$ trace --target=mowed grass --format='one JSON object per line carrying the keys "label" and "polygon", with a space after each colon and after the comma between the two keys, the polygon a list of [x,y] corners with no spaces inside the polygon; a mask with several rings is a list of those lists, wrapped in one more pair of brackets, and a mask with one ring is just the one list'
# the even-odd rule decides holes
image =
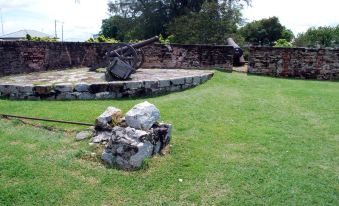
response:
{"label": "mowed grass", "polygon": [[51,126],[57,129],[52,131],[23,124],[18,121],[0,120],[0,205],[339,205],[339,83],[282,79],[216,72],[215,77],[203,85],[186,91],[153,98],[147,98],[101,101],[20,101],[0,100],[0,113],[4,113],[91,122],[110,105],[127,111],[134,105],[145,100],[155,104],[161,110],[161,120],[174,125],[170,155],[153,157],[140,171],[128,172],[105,168],[98,157],[87,155],[94,151],[87,141],[75,142],[73,132],[83,128],[67,125],[40,123],[44,126]]}

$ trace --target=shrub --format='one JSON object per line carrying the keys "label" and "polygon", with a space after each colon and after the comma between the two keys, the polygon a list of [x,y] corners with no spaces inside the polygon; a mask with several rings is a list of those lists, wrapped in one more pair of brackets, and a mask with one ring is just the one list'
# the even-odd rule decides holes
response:
{"label": "shrub", "polygon": [[118,43],[119,41],[113,38],[107,38],[102,35],[98,36],[100,37],[94,38],[90,38],[85,42],[95,43],[99,42],[112,43]]}
{"label": "shrub", "polygon": [[54,38],[46,37],[32,37],[31,35],[27,34],[26,35],[26,40],[30,41],[45,42],[57,42],[58,40],[57,38],[53,37]]}
{"label": "shrub", "polygon": [[275,41],[274,47],[288,47],[288,48],[292,47],[292,44],[285,39],[277,39],[279,40]]}
{"label": "shrub", "polygon": [[170,35],[166,38],[165,39],[161,33],[159,36],[159,41],[163,44],[167,45],[173,42],[174,38],[174,35]]}

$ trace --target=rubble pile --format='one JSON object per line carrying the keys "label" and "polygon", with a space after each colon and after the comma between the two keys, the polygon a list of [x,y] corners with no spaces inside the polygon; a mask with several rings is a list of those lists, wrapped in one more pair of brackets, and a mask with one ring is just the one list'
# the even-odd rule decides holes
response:
{"label": "rubble pile", "polygon": [[104,144],[105,148],[101,157],[104,163],[110,166],[115,166],[121,169],[128,170],[134,170],[140,168],[145,159],[161,152],[169,143],[171,136],[171,131],[172,127],[170,124],[160,123],[156,122],[160,119],[160,111],[152,104],[147,101],[136,105],[124,115],[120,109],[113,107],[109,107],[96,119],[95,128],[92,139],[92,143],[100,144]]}

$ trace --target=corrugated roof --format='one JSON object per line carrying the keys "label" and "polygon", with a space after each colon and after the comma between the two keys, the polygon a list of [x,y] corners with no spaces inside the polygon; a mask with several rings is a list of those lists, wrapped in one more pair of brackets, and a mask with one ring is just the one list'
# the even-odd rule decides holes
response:
{"label": "corrugated roof", "polygon": [[25,38],[28,33],[31,37],[50,37],[52,38],[53,36],[47,34],[34,30],[21,30],[19,31],[7,34],[0,36],[0,39],[4,39],[9,38],[7,39],[14,38]]}

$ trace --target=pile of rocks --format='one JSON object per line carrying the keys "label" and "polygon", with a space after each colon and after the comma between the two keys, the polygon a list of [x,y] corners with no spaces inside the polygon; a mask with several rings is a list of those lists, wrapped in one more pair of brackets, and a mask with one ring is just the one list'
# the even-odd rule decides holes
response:
{"label": "pile of rocks", "polygon": [[126,170],[132,170],[140,168],[144,159],[159,153],[168,145],[171,137],[171,131],[172,127],[170,124],[158,123],[160,112],[154,105],[147,102],[144,102],[136,105],[129,111],[124,116],[121,110],[114,107],[108,107],[107,110],[96,119],[95,129],[93,134],[92,143],[104,144],[105,148],[101,157],[105,164],[109,166],[116,166],[119,168]]}

